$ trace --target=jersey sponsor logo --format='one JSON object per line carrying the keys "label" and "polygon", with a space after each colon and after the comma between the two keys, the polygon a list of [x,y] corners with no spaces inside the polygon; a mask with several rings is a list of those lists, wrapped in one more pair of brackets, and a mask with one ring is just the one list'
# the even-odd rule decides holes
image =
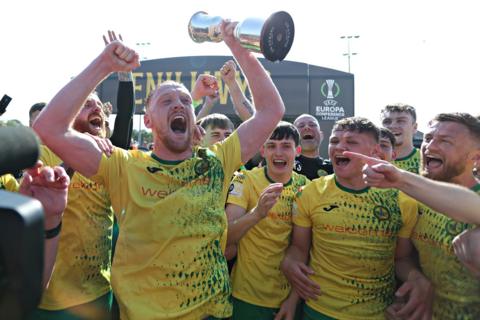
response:
{"label": "jersey sponsor logo", "polygon": [[339,208],[339,206],[334,204],[335,205],[329,205],[329,207],[323,207],[323,209],[325,212],[329,212],[337,208]]}
{"label": "jersey sponsor logo", "polygon": [[70,188],[75,189],[83,189],[88,190],[97,191],[100,189],[101,185],[95,182],[90,182],[86,183],[82,181],[75,181],[77,182],[73,182],[70,184]]}
{"label": "jersey sponsor logo", "polygon": [[385,207],[381,206],[376,206],[375,208],[374,206],[373,212],[375,216],[378,219],[382,221],[390,219],[390,214],[389,210]]}
{"label": "jersey sponsor logo", "polygon": [[290,222],[291,220],[291,215],[287,214],[282,214],[270,211],[267,215],[270,219],[277,220],[285,221],[286,222]]}
{"label": "jersey sponsor logo", "polygon": [[170,194],[168,191],[164,190],[157,190],[149,188],[144,188],[142,185],[141,189],[143,196],[154,197],[161,199],[165,198],[166,197]]}
{"label": "jersey sponsor logo", "polygon": [[357,234],[363,236],[373,236],[386,237],[390,237],[394,235],[394,231],[386,229],[384,230],[373,229],[372,227],[368,228],[363,228],[360,226],[354,227],[342,225],[333,225],[323,223],[318,225],[322,230],[339,233]]}

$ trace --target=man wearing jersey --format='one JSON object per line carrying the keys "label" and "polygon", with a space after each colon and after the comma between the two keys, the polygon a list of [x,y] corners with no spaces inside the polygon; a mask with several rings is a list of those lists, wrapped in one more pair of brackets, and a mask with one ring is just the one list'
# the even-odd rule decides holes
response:
{"label": "man wearing jersey", "polygon": [[287,299],[290,293],[290,286],[286,278],[280,271],[279,267],[289,243],[292,226],[292,218],[291,214],[294,198],[299,189],[308,182],[307,178],[292,171],[299,139],[298,131],[291,123],[281,122],[260,150],[266,161],[267,166],[237,173],[231,184],[226,208],[228,223],[228,235],[227,246],[238,246],[237,260],[232,272],[233,302],[233,320],[264,319],[273,319],[276,312],[292,316],[295,312],[297,298]]}
{"label": "man wearing jersey", "polygon": [[[69,200],[63,219],[56,264],[48,289],[43,292],[41,303],[30,319],[75,319],[84,317],[92,319],[107,319],[110,315],[112,300],[112,295],[110,283],[113,215],[109,195],[103,183],[98,183],[87,178],[78,172],[73,172],[69,189]],[[105,116],[101,102],[96,94],[92,93],[88,97],[81,109],[75,117],[72,126],[74,130],[105,139]],[[40,159],[47,165],[60,165],[64,162],[47,147],[42,145]]]}
{"label": "man wearing jersey", "polygon": [[415,173],[419,172],[420,153],[419,149],[415,148],[413,144],[413,137],[417,130],[416,111],[414,107],[406,104],[399,103],[385,106],[381,111],[381,120],[382,126],[390,130],[394,134],[396,142],[394,150],[396,154],[396,158],[394,164],[398,167],[411,172]]}
{"label": "man wearing jersey", "polygon": [[120,307],[121,319],[203,319],[210,316],[221,318],[230,317],[232,310],[230,299],[231,290],[226,262],[220,243],[226,224],[224,202],[231,177],[236,169],[256,152],[274,129],[284,113],[283,102],[268,74],[254,55],[234,40],[233,31],[236,23],[224,22],[221,29],[224,39],[248,79],[257,108],[254,116],[244,123],[228,138],[209,149],[191,147],[195,123],[192,100],[214,93],[215,78],[206,76],[198,82],[191,95],[183,85],[172,81],[164,82],[151,93],[146,105],[145,125],[152,130],[154,141],[152,154],[115,148],[109,159],[103,154],[91,138],[73,131],[69,126],[83,102],[94,87],[112,72],[129,71],[139,66],[138,54],[121,43],[114,41],[83,71],[58,93],[38,118],[34,126],[46,144],[76,170],[95,181],[104,184],[111,197],[113,209],[118,216],[120,231],[112,269],[112,286]]}
{"label": "man wearing jersey", "polygon": [[[411,237],[418,251],[423,273],[430,279],[435,289],[435,296],[433,306],[433,318],[438,319],[480,319],[480,281],[475,275],[474,257],[469,257],[470,252],[474,252],[475,244],[471,242],[480,223],[480,216],[478,212],[478,198],[471,200],[471,192],[466,194],[464,190],[446,185],[429,183],[384,163],[379,163],[375,160],[369,160],[371,168],[366,170],[368,184],[383,187],[396,187],[425,203],[419,205],[419,219]],[[422,176],[438,181],[454,183],[480,194],[480,185],[472,174],[472,170],[480,160],[480,120],[466,113],[447,113],[437,115],[429,123],[421,149],[422,154],[421,171]],[[471,235],[462,243],[452,247],[452,241],[459,235]],[[456,241],[462,241],[461,236]],[[466,267],[460,263],[467,263]],[[458,260],[455,251],[459,256]]]}
{"label": "man wearing jersey", "polygon": [[[365,118],[346,118],[335,122],[329,141],[329,156],[333,163],[334,174],[319,178],[303,188],[296,201],[293,218],[294,226],[291,245],[282,264],[282,269],[297,293],[307,301],[304,310],[304,319],[383,319],[385,310],[393,301],[395,292],[395,274],[394,263],[409,261],[412,246],[409,239],[416,220],[416,202],[394,189],[383,190],[365,187],[362,177],[362,162],[357,159],[351,159],[343,155],[343,151],[354,151],[368,155],[377,155],[379,133],[377,127]],[[408,279],[402,274],[396,274],[410,286],[407,291],[410,299],[401,314],[408,315],[412,306],[424,305],[417,298],[424,288],[419,284],[428,284],[421,274],[415,274],[415,278]]]}

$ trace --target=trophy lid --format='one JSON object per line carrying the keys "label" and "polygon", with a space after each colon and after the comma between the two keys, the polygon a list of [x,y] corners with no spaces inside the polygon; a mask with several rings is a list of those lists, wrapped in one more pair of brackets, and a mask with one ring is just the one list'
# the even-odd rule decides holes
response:
{"label": "trophy lid", "polygon": [[273,13],[265,22],[263,26],[260,38],[260,43],[261,51],[267,60],[274,61],[282,61],[288,53],[293,43],[294,37],[294,23],[290,14],[284,11],[278,11],[280,12]]}

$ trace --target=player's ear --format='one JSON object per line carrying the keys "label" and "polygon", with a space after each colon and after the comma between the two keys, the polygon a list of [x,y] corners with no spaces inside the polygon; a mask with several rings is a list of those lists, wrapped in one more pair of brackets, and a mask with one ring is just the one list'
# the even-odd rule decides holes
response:
{"label": "player's ear", "polygon": [[145,113],[143,119],[144,117],[144,125],[149,129],[151,129],[151,121],[150,117],[148,113]]}

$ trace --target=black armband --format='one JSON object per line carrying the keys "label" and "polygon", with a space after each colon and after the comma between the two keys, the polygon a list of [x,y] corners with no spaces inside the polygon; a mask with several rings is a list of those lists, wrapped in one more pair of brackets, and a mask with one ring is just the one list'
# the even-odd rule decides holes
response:
{"label": "black armband", "polygon": [[60,221],[60,223],[54,228],[47,230],[43,231],[45,232],[45,237],[46,239],[50,239],[54,238],[59,235],[59,234],[61,230],[62,225],[62,221]]}

